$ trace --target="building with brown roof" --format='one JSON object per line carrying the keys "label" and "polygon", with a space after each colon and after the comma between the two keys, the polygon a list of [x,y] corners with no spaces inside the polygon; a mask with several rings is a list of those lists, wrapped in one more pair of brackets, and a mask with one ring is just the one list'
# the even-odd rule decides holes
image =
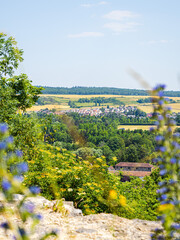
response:
{"label": "building with brown roof", "polygon": [[119,163],[115,165],[114,169],[116,170],[129,171],[144,171],[151,172],[151,171],[153,167],[154,166],[148,163],[142,163],[126,162],[119,162]]}
{"label": "building with brown roof", "polygon": [[133,176],[142,178],[146,176],[149,176],[154,168],[154,166],[148,163],[143,163],[125,162],[121,162],[112,167],[108,167],[109,171],[117,175],[119,174],[119,171],[121,171],[124,177],[125,176]]}

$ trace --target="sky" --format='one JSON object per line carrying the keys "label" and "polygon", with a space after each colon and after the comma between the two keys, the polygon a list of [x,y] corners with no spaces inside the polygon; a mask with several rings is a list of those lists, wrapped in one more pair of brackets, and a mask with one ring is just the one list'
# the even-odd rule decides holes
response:
{"label": "sky", "polygon": [[143,87],[130,73],[130,69],[140,74],[145,81],[152,87],[159,83],[163,83],[167,85],[167,90],[180,90],[180,0],[104,0],[33,0],[29,1],[21,0],[7,0],[1,2],[0,27],[0,32],[4,32],[9,36],[15,37],[19,48],[24,50],[24,61],[20,65],[18,73],[26,73],[32,81],[33,85],[53,86],[62,87],[87,86],[129,88],[143,89]]}

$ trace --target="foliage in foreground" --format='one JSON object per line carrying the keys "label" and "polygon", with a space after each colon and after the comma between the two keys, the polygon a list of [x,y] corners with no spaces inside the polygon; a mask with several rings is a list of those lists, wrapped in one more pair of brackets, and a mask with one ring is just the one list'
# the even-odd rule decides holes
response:
{"label": "foliage in foreground", "polygon": [[[159,196],[160,205],[158,209],[159,214],[160,214],[159,218],[161,221],[164,229],[156,229],[155,233],[152,235],[152,239],[177,239],[176,237],[179,232],[180,235],[180,170],[180,146],[179,141],[180,133],[173,133],[172,127],[176,124],[174,120],[170,119],[171,109],[165,105],[168,103],[168,99],[164,97],[163,92],[165,88],[165,85],[159,85],[153,89],[152,93],[155,97],[152,99],[154,110],[153,117],[158,121],[156,122],[157,128],[155,129],[150,129],[156,133],[157,151],[159,153],[160,157],[156,159],[160,169],[160,175],[162,176],[163,180],[158,183],[160,188],[157,192]],[[169,180],[165,179],[169,176]]]}
{"label": "foliage in foreground", "polygon": [[[30,185],[29,189],[25,187],[23,183],[23,179],[24,173],[28,170],[28,166],[26,162],[22,162],[22,152],[18,150],[13,151],[13,137],[8,136],[7,129],[7,125],[2,125],[1,123],[0,128],[0,181],[1,205],[0,212],[5,220],[1,223],[0,227],[4,229],[6,234],[10,234],[14,240],[29,240],[34,231],[35,226],[38,224],[42,217],[41,215],[34,213],[35,206],[30,202],[26,201],[27,197],[36,196],[40,191],[40,187]],[[41,240],[45,239],[50,236],[57,236],[56,230],[51,232],[46,234],[40,238]],[[18,202],[15,201],[15,194],[22,194],[23,198]],[[26,224],[29,219],[31,219],[31,227],[27,231]],[[14,217],[19,219],[17,222],[12,221]],[[11,205],[13,204],[13,210]]]}
{"label": "foliage in foreground", "polygon": [[31,160],[28,162],[29,166],[29,171],[25,177],[25,183],[28,185],[39,185],[41,189],[41,194],[50,199],[59,198],[63,198],[74,202],[75,206],[82,209],[84,214],[89,214],[105,212],[117,214],[117,215],[129,218],[137,218],[155,220],[157,215],[156,210],[158,206],[157,195],[156,190],[157,192],[158,186],[156,180],[150,177],[143,180],[139,179],[133,179],[129,182],[124,183],[120,182],[121,176],[116,176],[110,173],[104,157],[91,157],[83,159],[64,149],[50,145],[46,145],[44,148],[36,149],[39,153],[36,159]]}

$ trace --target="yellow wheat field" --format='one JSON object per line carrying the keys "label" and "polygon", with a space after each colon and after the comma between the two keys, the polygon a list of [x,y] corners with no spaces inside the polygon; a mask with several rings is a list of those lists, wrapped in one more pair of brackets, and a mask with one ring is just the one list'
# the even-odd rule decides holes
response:
{"label": "yellow wheat field", "polygon": [[[137,105],[138,108],[143,111],[147,113],[153,112],[153,108],[151,104],[146,104],[148,105]],[[177,113],[180,112],[180,103],[171,103],[173,104],[168,104],[168,107],[169,105],[172,109],[172,111]]]}
{"label": "yellow wheat field", "polygon": [[38,111],[48,108],[50,110],[54,109],[61,110],[65,110],[70,108],[70,107],[66,105],[67,106],[63,105],[41,105],[43,106],[39,105],[38,106],[34,106],[26,110],[29,112],[30,111]]}
{"label": "yellow wheat field", "polygon": [[[156,127],[152,125],[120,125],[119,124],[118,129],[124,128],[126,130],[132,130],[130,131],[142,129],[143,130],[149,130],[151,126],[152,127]],[[173,131],[175,130],[176,126],[171,128],[174,130]]]}
{"label": "yellow wheat field", "polygon": [[124,128],[126,130],[137,130],[138,129],[147,130],[151,129],[149,128],[153,126],[147,125],[120,125],[119,124],[118,129]]}

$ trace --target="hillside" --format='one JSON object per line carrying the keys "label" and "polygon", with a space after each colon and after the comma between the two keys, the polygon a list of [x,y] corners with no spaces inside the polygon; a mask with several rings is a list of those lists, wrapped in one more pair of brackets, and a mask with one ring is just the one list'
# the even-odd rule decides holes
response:
{"label": "hillside", "polygon": [[[44,94],[69,94],[88,95],[92,95],[96,94],[101,95],[105,94],[112,95],[136,95],[147,96],[149,95],[148,91],[136,89],[124,89],[120,88],[102,87],[81,87],[79,86],[70,88],[62,87],[53,87],[43,86],[44,90],[41,92]],[[165,91],[164,94],[165,96],[174,97],[180,97],[180,91]]]}

